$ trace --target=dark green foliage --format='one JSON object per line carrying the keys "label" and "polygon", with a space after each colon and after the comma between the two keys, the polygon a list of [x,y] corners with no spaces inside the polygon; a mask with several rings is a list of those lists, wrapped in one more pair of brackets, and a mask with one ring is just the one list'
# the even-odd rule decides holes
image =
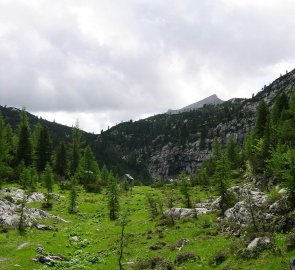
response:
{"label": "dark green foliage", "polygon": [[75,126],[72,129],[72,143],[71,162],[71,173],[74,175],[77,171],[79,166],[80,160],[80,153],[81,135],[81,130],[80,132],[78,121]]}
{"label": "dark green foliage", "polygon": [[118,186],[116,178],[114,177],[112,173],[110,173],[109,176],[109,181],[107,189],[107,193],[109,210],[109,214],[110,220],[115,220],[118,218],[119,204],[119,197]]}
{"label": "dark green foliage", "polygon": [[232,168],[236,168],[240,161],[240,159],[239,152],[240,152],[237,144],[231,136],[227,143],[226,147],[226,151],[227,157],[230,163],[231,167]]}
{"label": "dark green foliage", "polygon": [[35,154],[35,165],[38,172],[43,172],[45,169],[46,164],[51,162],[51,158],[52,150],[51,141],[49,136],[48,129],[46,126],[42,126],[40,131],[38,135],[36,147]]}
{"label": "dark green foliage", "polygon": [[137,269],[141,270],[142,269],[150,269],[169,270],[173,270],[174,268],[174,267],[173,263],[166,259],[160,256],[155,256],[157,257],[152,257],[145,259],[140,260],[137,264]]}
{"label": "dark green foliage", "polygon": [[22,159],[27,167],[28,166],[32,164],[33,160],[33,149],[31,135],[30,129],[25,109],[23,109],[21,113],[21,119],[18,130],[19,136],[19,138],[17,148],[16,158],[17,164],[21,164]]}
{"label": "dark green foliage", "polygon": [[66,145],[64,141],[61,141],[59,145],[56,150],[55,161],[55,167],[54,165],[55,172],[58,176],[62,178],[66,178],[67,174],[67,150]]}
{"label": "dark green foliage", "polygon": [[[95,192],[100,190],[101,189],[96,187],[100,185],[98,178],[99,178],[99,168],[94,156],[89,146],[87,146],[81,159],[78,170],[77,175],[78,178],[80,183],[83,184],[87,191],[91,191]],[[91,190],[94,188],[96,190]]]}
{"label": "dark green foliage", "polygon": [[269,110],[267,105],[265,101],[263,99],[259,104],[257,109],[256,116],[256,122],[254,130],[255,136],[258,139],[262,138],[264,136],[268,117],[269,113]]}
{"label": "dark green foliage", "polygon": [[228,189],[228,185],[230,174],[230,164],[227,158],[226,154],[223,153],[220,158],[221,159],[217,160],[216,169],[214,176],[213,175],[214,180],[213,180],[216,187],[216,189],[218,193],[221,198],[220,203],[221,215],[224,215],[225,210],[229,207],[230,201],[230,197],[231,197],[227,190]]}
{"label": "dark green foliage", "polygon": [[186,252],[182,252],[178,254],[177,254],[174,261],[176,265],[180,265],[186,262],[197,261],[199,259],[200,259],[198,255],[193,252],[189,251],[184,251]]}
{"label": "dark green foliage", "polygon": [[37,180],[37,174],[34,167],[29,167],[21,166],[20,181],[22,188],[27,190],[32,191],[36,190]]}

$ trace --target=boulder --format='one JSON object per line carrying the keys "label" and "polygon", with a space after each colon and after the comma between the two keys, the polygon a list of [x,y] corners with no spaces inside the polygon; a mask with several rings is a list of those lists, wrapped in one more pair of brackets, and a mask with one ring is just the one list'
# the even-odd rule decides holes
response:
{"label": "boulder", "polygon": [[171,216],[176,219],[181,219],[189,217],[193,218],[199,216],[197,215],[206,214],[211,211],[211,210],[204,208],[170,208],[164,212],[164,216],[168,217]]}
{"label": "boulder", "polygon": [[257,248],[265,248],[271,246],[271,241],[269,237],[258,237],[256,238],[249,243],[246,249],[250,251],[251,251]]}

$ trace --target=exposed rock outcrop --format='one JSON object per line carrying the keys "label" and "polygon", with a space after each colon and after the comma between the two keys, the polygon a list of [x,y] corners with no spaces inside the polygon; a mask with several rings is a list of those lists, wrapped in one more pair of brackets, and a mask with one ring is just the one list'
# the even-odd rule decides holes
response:
{"label": "exposed rock outcrop", "polygon": [[[1,189],[0,197],[0,224],[8,228],[17,228],[19,224],[20,216],[21,205],[19,204],[24,198],[26,202],[32,202],[41,201],[45,198],[44,194],[35,192],[29,196],[25,197],[23,190],[14,188],[7,188],[2,190]],[[35,222],[37,229],[47,230],[49,229],[47,226],[37,223],[38,219],[49,218],[53,218],[63,222],[67,221],[55,215],[50,214],[43,210],[35,208],[27,207],[27,205],[24,209],[24,215],[25,219],[24,222],[25,226],[31,227]]]}

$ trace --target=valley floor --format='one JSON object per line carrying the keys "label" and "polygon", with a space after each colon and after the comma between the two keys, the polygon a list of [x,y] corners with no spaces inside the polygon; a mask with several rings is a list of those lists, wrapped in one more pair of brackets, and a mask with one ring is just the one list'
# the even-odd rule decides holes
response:
{"label": "valley floor", "polygon": [[[123,269],[146,269],[144,268],[136,268],[137,262],[148,258],[160,256],[174,263],[177,254],[188,251],[193,252],[200,258],[195,261],[187,262],[179,265],[175,265],[173,269],[258,269],[272,270],[279,269],[289,269],[289,259],[295,256],[295,251],[285,252],[284,246],[286,235],[280,234],[274,234],[274,241],[278,252],[268,251],[262,252],[257,258],[246,260],[236,255],[236,251],[245,244],[242,236],[238,238],[225,233],[219,233],[215,212],[186,220],[175,220],[175,226],[155,226],[160,219],[151,220],[147,202],[147,195],[156,197],[163,202],[164,211],[167,207],[165,201],[172,193],[176,198],[176,206],[182,206],[178,192],[173,186],[161,188],[154,188],[142,186],[137,186],[127,194],[122,194],[120,198],[121,213],[127,213],[127,224],[125,230],[125,241],[123,261]],[[17,230],[12,230],[0,233],[0,269],[115,269],[119,269],[118,265],[121,229],[120,221],[110,221],[108,215],[107,198],[105,194],[91,194],[80,190],[78,198],[79,204],[79,214],[69,214],[67,210],[68,206],[68,191],[62,192],[56,187],[55,192],[62,195],[61,200],[56,200],[50,213],[57,215],[70,222],[66,223],[54,220],[45,220],[41,222],[53,227],[53,231],[41,231],[34,228],[29,228],[24,236],[20,236]],[[38,248],[48,254],[58,254],[64,256],[66,260],[61,265],[47,266],[33,261],[37,254]],[[216,266],[210,264],[218,254],[227,254],[225,261]],[[170,250],[182,238],[188,239],[188,243],[181,250]],[[200,200],[211,194],[207,191],[195,190],[194,200]],[[30,205],[41,209],[41,203],[30,203]],[[159,246],[158,250],[151,250],[151,246]]]}

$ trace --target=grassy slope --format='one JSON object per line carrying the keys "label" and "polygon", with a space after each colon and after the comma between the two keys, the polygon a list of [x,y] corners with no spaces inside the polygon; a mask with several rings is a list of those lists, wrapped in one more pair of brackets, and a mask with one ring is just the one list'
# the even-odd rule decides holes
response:
{"label": "grassy slope", "polygon": [[[118,252],[120,233],[120,227],[118,222],[108,220],[107,201],[104,194],[91,194],[81,191],[79,195],[79,214],[73,215],[67,213],[67,199],[68,193],[63,194],[65,197],[55,203],[51,213],[58,215],[71,222],[67,223],[52,220],[47,220],[43,223],[54,226],[54,231],[41,231],[30,228],[25,236],[19,236],[17,231],[10,231],[6,233],[0,233],[0,269],[45,269],[50,268],[31,261],[36,255],[37,245],[42,245],[46,251],[55,254],[61,254],[68,258],[72,258],[71,263],[73,269],[118,269]],[[179,251],[171,251],[169,247],[182,238],[188,238],[189,242],[181,251],[192,251],[198,254],[202,260],[196,262],[186,263],[175,269],[222,269],[228,266],[233,267],[228,269],[288,269],[288,259],[295,256],[295,252],[274,255],[270,252],[264,252],[255,260],[242,260],[233,255],[235,248],[240,246],[242,240],[225,234],[217,234],[215,222],[216,218],[215,214],[210,214],[188,221],[177,221],[175,227],[162,227],[164,237],[160,239],[155,225],[156,221],[149,220],[149,214],[146,201],[146,194],[155,194],[160,198],[165,198],[165,194],[172,194],[162,189],[154,189],[150,187],[135,187],[132,193],[121,196],[121,209],[130,209],[126,231],[127,244],[124,257],[125,269],[132,269],[131,264],[126,264],[142,258],[154,256],[163,256],[173,261]],[[219,266],[215,267],[209,266],[208,261],[213,255],[222,250],[227,250],[231,254],[228,259]],[[154,251],[149,250],[149,246],[154,245],[158,240],[168,244],[160,250]],[[276,235],[276,244],[283,250],[285,235]],[[201,198],[207,196],[203,191],[196,191],[194,199]],[[74,235],[78,235],[81,240],[77,243],[71,243],[70,237]],[[205,220],[213,225],[208,228],[203,227]],[[147,240],[147,234],[148,230],[152,230],[152,238]],[[24,248],[17,250],[17,247],[24,243],[29,243]],[[32,206],[40,207],[40,203],[33,203]],[[100,262],[94,263],[88,262],[91,260]],[[181,206],[180,200],[177,205]],[[173,194],[177,192],[172,190]]]}

